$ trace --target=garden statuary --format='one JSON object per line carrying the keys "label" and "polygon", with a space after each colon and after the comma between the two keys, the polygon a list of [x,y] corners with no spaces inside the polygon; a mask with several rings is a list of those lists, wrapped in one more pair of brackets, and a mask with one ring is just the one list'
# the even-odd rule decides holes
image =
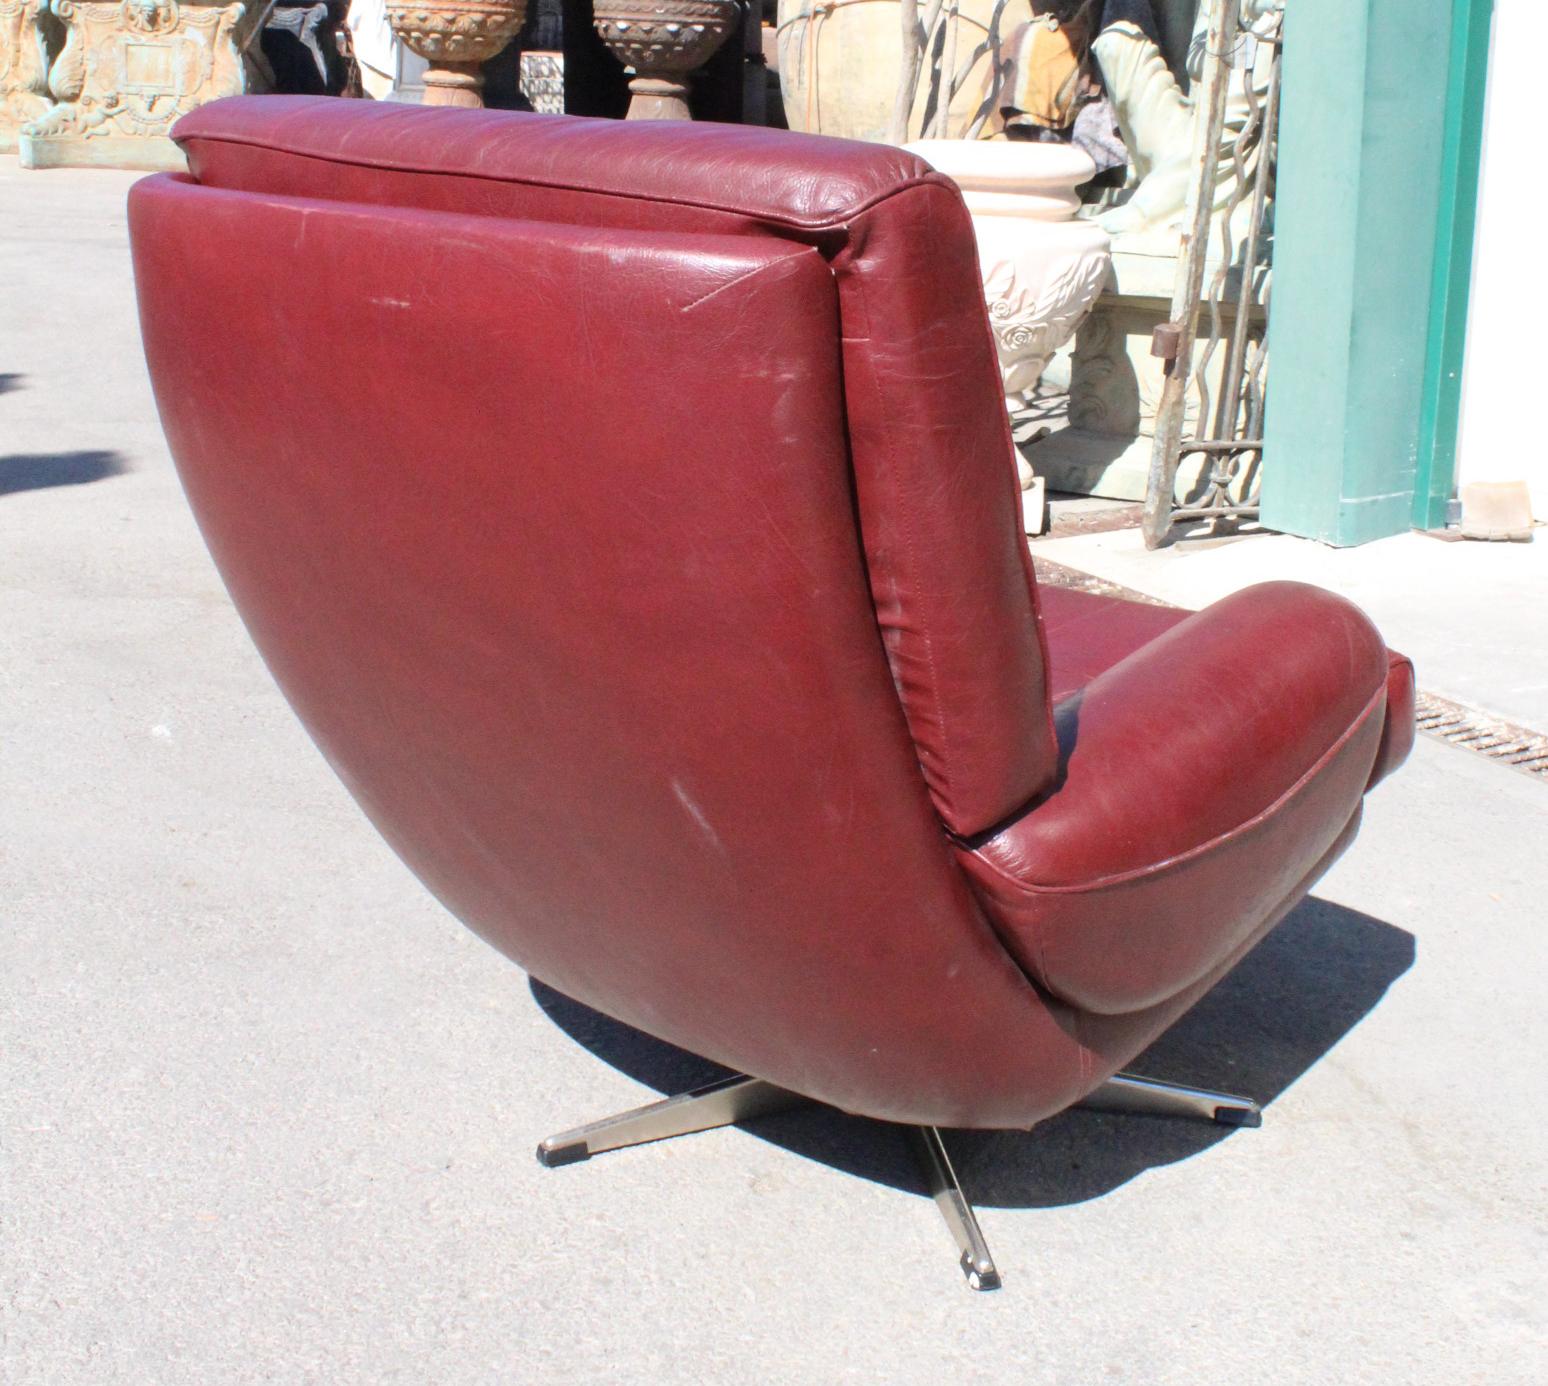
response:
{"label": "garden statuary", "polygon": [[595,0],[593,8],[595,30],[612,53],[631,72],[628,119],[691,119],[688,103],[688,80],[693,71],[703,65],[742,22],[744,12],[736,0]]}
{"label": "garden statuary", "polygon": [[[1091,45],[1131,159],[1128,200],[1102,213],[1097,220],[1114,235],[1156,229],[1176,233],[1182,218],[1192,177],[1193,106],[1169,67],[1152,24],[1141,19],[1150,7],[1122,6],[1133,17],[1107,24]],[[1215,207],[1222,210],[1232,198],[1239,177],[1250,183],[1262,150],[1252,147],[1239,171],[1232,160],[1232,146],[1267,92],[1269,48],[1259,40],[1276,34],[1285,0],[1240,0],[1242,27],[1233,57],[1223,136],[1217,154],[1219,167],[1215,187]],[[1200,3],[1187,58],[1187,74],[1196,81],[1202,70],[1211,3]]]}
{"label": "garden statuary", "polygon": [[524,25],[528,6],[527,0],[386,0],[386,18],[399,40],[429,63],[424,76],[424,105],[478,108],[483,106],[483,64],[500,53]]}
{"label": "garden statuary", "polygon": [[[779,74],[787,120],[791,129],[865,140],[898,142],[925,137],[965,138],[975,136],[986,128],[998,108],[995,51],[1002,40],[1034,15],[1030,0],[842,0],[779,0],[777,15]],[[950,71],[952,95],[943,110],[939,101],[943,71]],[[910,25],[917,32],[913,44],[904,43]]]}
{"label": "garden statuary", "polygon": [[[1216,142],[1206,278],[1241,255],[1255,200],[1247,196],[1228,218],[1227,207],[1252,186],[1260,164],[1274,152],[1255,137],[1267,95],[1283,11],[1273,0],[1204,0],[1194,13],[1160,0],[1107,0],[1093,49],[1132,160],[1125,199],[1099,213],[1098,223],[1113,233],[1111,281],[1081,328],[1069,357],[1061,353],[1045,377],[1045,388],[1067,387],[1067,402],[1045,414],[1051,431],[1030,453],[1037,470],[1053,488],[1139,501],[1147,494],[1157,413],[1169,376],[1167,362],[1153,352],[1155,328],[1170,319],[1189,187],[1202,170],[1195,160],[1195,106],[1173,73],[1198,79],[1203,70],[1208,24],[1236,8],[1245,26],[1230,44],[1222,133]],[[1260,269],[1252,276],[1248,343],[1262,341],[1267,281]],[[1194,494],[1205,464],[1201,453],[1184,457],[1177,479],[1178,494]],[[1228,353],[1217,351],[1201,373],[1215,399]],[[1197,402],[1190,392],[1183,427],[1193,429]],[[1234,311],[1225,311],[1220,327],[1228,333],[1235,324]],[[1271,166],[1266,190],[1271,207],[1273,187]]]}
{"label": "garden statuary", "polygon": [[49,0],[50,11],[63,27],[63,43],[48,73],[48,90],[55,103],[22,127],[18,146],[23,167],[108,166],[135,169],[183,169],[185,160],[168,136],[175,120],[201,104],[249,90],[246,57],[274,0],[233,3],[229,0]]}
{"label": "garden statuary", "polygon": [[47,0],[0,0],[0,153],[15,152],[20,125],[42,114],[48,106],[47,89],[48,58],[43,25]]}

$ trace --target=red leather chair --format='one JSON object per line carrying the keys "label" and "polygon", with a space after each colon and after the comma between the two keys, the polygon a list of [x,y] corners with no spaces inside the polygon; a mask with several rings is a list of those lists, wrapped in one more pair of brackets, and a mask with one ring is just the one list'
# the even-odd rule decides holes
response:
{"label": "red leather chair", "polygon": [[141,180],[129,206],[145,345],[166,434],[212,554],[270,670],[376,827],[453,913],[539,978],[629,1024],[750,1075],[550,1139],[545,1164],[735,1120],[800,1097],[921,1128],[927,1169],[976,1284],[997,1279],[936,1127],[1024,1128],[1081,1101],[1257,1124],[1252,1101],[1114,1075],[1254,946],[1352,839],[1365,790],[1402,760],[1413,740],[1412,670],[1346,600],[1300,584],[1256,586],[1195,615],[1036,586],[1019,526],[1018,494],[968,217],[954,185],[899,149],[735,127],[631,123],[269,96],[213,103],[177,126],[191,172]]}

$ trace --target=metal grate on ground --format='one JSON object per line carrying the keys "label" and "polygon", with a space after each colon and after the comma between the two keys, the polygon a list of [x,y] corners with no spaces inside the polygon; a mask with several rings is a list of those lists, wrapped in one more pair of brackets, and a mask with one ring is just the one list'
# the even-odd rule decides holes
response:
{"label": "metal grate on ground", "polygon": [[1415,700],[1419,730],[1429,736],[1483,755],[1538,778],[1548,780],[1548,734],[1533,731],[1432,694],[1420,692]]}

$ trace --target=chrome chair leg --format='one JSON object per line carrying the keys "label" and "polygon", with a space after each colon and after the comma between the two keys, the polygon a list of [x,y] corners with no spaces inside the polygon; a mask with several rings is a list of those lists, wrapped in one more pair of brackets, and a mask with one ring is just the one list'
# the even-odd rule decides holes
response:
{"label": "chrome chair leg", "polygon": [[[691,1091],[554,1135],[539,1144],[536,1157],[544,1166],[553,1167],[583,1161],[598,1153],[742,1122],[811,1101],[802,1095],[757,1078],[737,1074]],[[1119,1073],[1102,1084],[1078,1105],[1116,1112],[1203,1118],[1231,1126],[1261,1126],[1261,1109],[1252,1099]],[[1001,1279],[975,1214],[962,1189],[937,1127],[910,1127],[928,1187],[960,1250],[960,1264],[971,1289],[985,1291],[1000,1288]]]}
{"label": "chrome chair leg", "polygon": [[1127,1073],[1119,1073],[1100,1085],[1078,1105],[1091,1109],[1135,1114],[1202,1118],[1225,1125],[1255,1128],[1261,1126],[1262,1118],[1259,1104],[1249,1098],[1162,1082]]}
{"label": "chrome chair leg", "polygon": [[1000,1288],[1002,1282],[974,1212],[963,1191],[952,1166],[939,1130],[931,1126],[911,1128],[917,1147],[929,1190],[954,1237],[961,1253],[960,1263],[969,1285],[974,1290],[986,1291]]}
{"label": "chrome chair leg", "polygon": [[549,1168],[581,1161],[603,1152],[724,1126],[785,1109],[810,1100],[758,1078],[738,1074],[660,1101],[557,1134],[541,1142],[537,1148],[538,1161]]}

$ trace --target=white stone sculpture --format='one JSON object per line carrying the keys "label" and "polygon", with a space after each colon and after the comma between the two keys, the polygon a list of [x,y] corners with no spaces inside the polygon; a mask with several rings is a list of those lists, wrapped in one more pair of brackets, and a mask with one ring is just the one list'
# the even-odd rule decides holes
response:
{"label": "white stone sculpture", "polygon": [[19,127],[47,109],[47,55],[42,23],[47,0],[0,0],[0,153],[15,152]]}
{"label": "white stone sculpture", "polygon": [[[1099,215],[1098,223],[1113,232],[1111,281],[1081,329],[1070,354],[1056,359],[1047,377],[1067,387],[1067,409],[1048,418],[1052,433],[1033,451],[1037,469],[1055,488],[1137,500],[1146,495],[1157,408],[1165,381],[1166,363],[1152,353],[1153,329],[1168,319],[1189,185],[1193,177],[1193,106],[1177,84],[1160,49],[1132,25],[1112,25],[1093,44],[1132,160],[1129,200]],[[1218,159],[1207,280],[1222,259],[1237,256],[1252,206],[1246,198],[1227,225],[1223,211],[1240,187],[1230,149],[1267,90],[1273,49],[1261,40],[1278,29],[1283,0],[1239,0],[1244,31],[1236,45]],[[1195,77],[1201,72],[1212,0],[1202,0],[1193,21],[1191,42],[1175,54]],[[1261,341],[1266,280],[1255,280],[1248,340]],[[1192,492],[1205,461],[1198,454],[1184,459],[1177,482],[1181,493]],[[1226,354],[1217,351],[1204,375],[1212,396],[1217,398]],[[1250,184],[1264,151],[1255,143],[1244,151],[1243,171]],[[1185,407],[1184,431],[1196,428],[1197,397],[1190,390]],[[1228,311],[1222,324],[1228,331],[1235,320]],[[1223,257],[1227,236],[1232,250]]]}
{"label": "white stone sculpture", "polygon": [[48,88],[56,103],[22,128],[19,141],[21,164],[33,168],[81,165],[150,169],[182,169],[185,161],[168,134],[178,117],[204,102],[244,92],[248,86],[245,56],[275,0],[232,3],[227,0],[49,0],[50,11],[64,27],[64,42],[48,73]]}
{"label": "white stone sculpture", "polygon": [[[1101,214],[1097,220],[1114,236],[1159,228],[1175,234],[1183,214],[1192,177],[1193,105],[1174,77],[1160,48],[1136,25],[1124,21],[1105,28],[1092,44],[1130,159],[1130,195],[1124,203]],[[1215,208],[1225,208],[1237,187],[1237,172],[1229,151],[1267,90],[1269,52],[1259,39],[1278,25],[1285,0],[1240,0],[1242,28],[1233,61],[1215,189]],[[1196,80],[1202,69],[1211,5],[1205,0],[1199,6],[1187,59],[1188,76]],[[1250,183],[1260,153],[1255,147],[1248,155],[1241,175]]]}
{"label": "white stone sculpture", "polygon": [[[1036,385],[1051,357],[1073,334],[1107,282],[1110,236],[1090,221],[1073,218],[1080,204],[1074,190],[1094,175],[1094,164],[1083,151],[1065,144],[1006,141],[927,140],[906,146],[959,184],[973,220],[988,311],[995,338],[1007,406],[1016,408]],[[1018,453],[1017,462],[1023,491],[1037,496],[1027,504],[1030,532],[1041,531],[1041,487],[1030,466]]]}

